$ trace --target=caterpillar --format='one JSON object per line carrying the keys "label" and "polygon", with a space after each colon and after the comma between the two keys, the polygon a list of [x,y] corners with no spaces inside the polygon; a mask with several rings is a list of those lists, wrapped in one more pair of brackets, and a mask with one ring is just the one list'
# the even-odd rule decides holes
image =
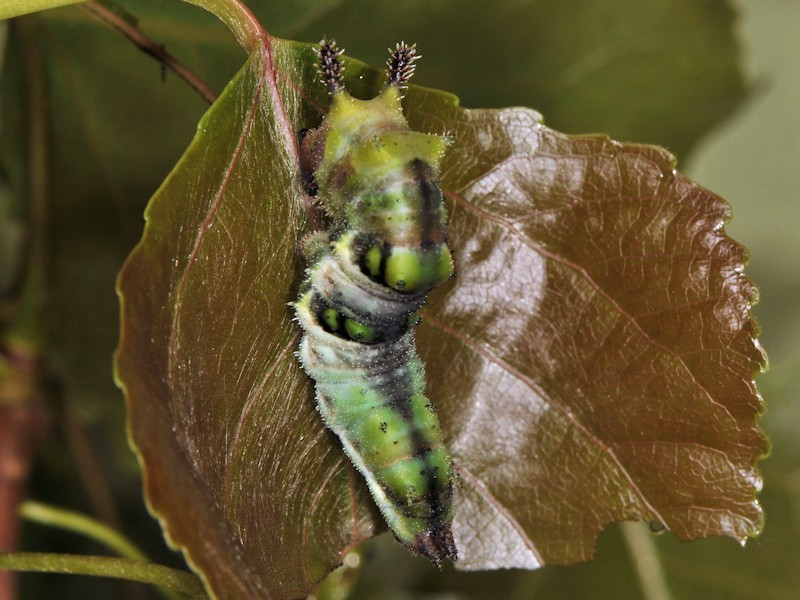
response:
{"label": "caterpillar", "polygon": [[293,305],[303,334],[297,355],[305,372],[315,381],[317,407],[327,427],[338,436],[350,460],[365,479],[372,496],[396,539],[413,553],[425,556],[440,568],[445,558],[457,561],[457,549],[451,532],[455,475],[436,412],[425,394],[425,368],[415,348],[414,330],[429,290],[454,276],[453,260],[445,235],[446,214],[439,179],[440,163],[448,143],[444,136],[412,131],[402,113],[402,94],[415,69],[416,45],[397,44],[387,63],[387,81],[382,91],[370,101],[356,100],[344,89],[341,53],[334,41],[322,40],[318,50],[318,68],[331,100],[329,111],[318,128],[300,133],[302,177],[306,192],[318,198],[330,225],[327,231],[311,231],[300,244],[308,267],[298,300]]}

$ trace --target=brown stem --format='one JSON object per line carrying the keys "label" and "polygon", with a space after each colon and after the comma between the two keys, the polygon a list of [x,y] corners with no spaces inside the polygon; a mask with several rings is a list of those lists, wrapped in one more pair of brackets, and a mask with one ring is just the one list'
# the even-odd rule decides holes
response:
{"label": "brown stem", "polygon": [[[40,362],[33,356],[17,355],[5,348],[1,359],[8,368],[0,384],[0,551],[13,551],[17,549],[20,525],[17,509],[23,498],[29,471],[39,445],[49,430],[50,416],[39,387]],[[14,596],[15,578],[12,572],[0,571],[0,600],[11,600]]]}
{"label": "brown stem", "polygon": [[[46,405],[43,385],[41,351],[44,335],[43,317],[46,299],[46,282],[47,228],[49,183],[48,126],[45,96],[45,66],[40,41],[39,20],[35,17],[27,17],[13,21],[22,48],[28,146],[27,165],[28,177],[27,202],[29,209],[27,228],[27,247],[24,257],[24,277],[19,290],[13,317],[0,334],[0,551],[13,551],[17,548],[20,527],[17,509],[23,497],[28,476],[37,448],[49,430],[50,416]],[[14,598],[15,577],[13,573],[2,571],[0,575],[0,600]]]}
{"label": "brown stem", "polygon": [[186,66],[166,51],[162,45],[151,39],[135,26],[96,1],[84,2],[81,7],[111,29],[121,34],[134,44],[141,50],[154,58],[186,82],[207,102],[211,104],[216,100],[216,96],[204,82]]}
{"label": "brown stem", "polygon": [[108,481],[98,460],[96,451],[84,426],[78,418],[69,398],[58,390],[56,399],[57,411],[57,417],[76,465],[82,486],[88,497],[93,513],[103,521],[118,531],[124,530]]}

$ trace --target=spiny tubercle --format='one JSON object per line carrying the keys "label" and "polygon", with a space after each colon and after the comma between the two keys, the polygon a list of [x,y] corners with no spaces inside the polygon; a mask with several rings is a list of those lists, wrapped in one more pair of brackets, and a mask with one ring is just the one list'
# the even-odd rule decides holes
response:
{"label": "spiny tubercle", "polygon": [[322,82],[326,87],[329,94],[332,95],[344,89],[343,78],[344,68],[339,57],[344,53],[344,49],[339,49],[335,40],[322,39],[318,51],[318,60],[317,62]]}

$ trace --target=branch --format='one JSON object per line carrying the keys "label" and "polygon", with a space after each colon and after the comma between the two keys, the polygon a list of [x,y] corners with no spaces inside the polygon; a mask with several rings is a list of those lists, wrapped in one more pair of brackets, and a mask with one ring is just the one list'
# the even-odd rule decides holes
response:
{"label": "branch", "polygon": [[147,562],[125,559],[96,556],[83,556],[67,554],[23,552],[0,552],[0,570],[6,569],[17,571],[74,574],[117,578],[160,586],[169,590],[186,594],[193,597],[207,598],[201,579],[194,574]]}
{"label": "branch", "polygon": [[187,67],[165,50],[162,44],[156,42],[144,34],[141,30],[98,2],[90,1],[81,5],[82,8],[111,29],[121,34],[134,44],[142,51],[151,56],[186,82],[207,102],[211,105],[217,97],[203,81]]}

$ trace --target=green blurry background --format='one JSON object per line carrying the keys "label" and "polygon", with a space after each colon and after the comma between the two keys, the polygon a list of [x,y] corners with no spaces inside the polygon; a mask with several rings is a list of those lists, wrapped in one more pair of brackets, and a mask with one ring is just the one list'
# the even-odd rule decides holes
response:
{"label": "green blurry background", "polygon": [[[520,1],[429,1],[291,0],[280,2],[253,1],[249,3],[269,32],[312,43],[324,35],[335,36],[352,56],[380,65],[387,45],[399,39],[418,41],[423,53],[417,82],[457,93],[467,107],[525,105],[541,110],[549,126],[568,133],[605,132],[618,140],[662,144],[679,156],[679,169],[728,200],[735,214],[726,231],[752,251],[748,274],[762,291],[756,310],[772,370],[759,379],[768,409],[761,423],[773,442],[773,453],[763,464],[766,530],[743,549],[727,538],[680,544],[670,534],[650,536],[656,555],[632,551],[630,531],[614,525],[601,536],[595,561],[575,567],[546,568],[536,572],[438,573],[385,537],[359,551],[359,567],[340,572],[319,597],[400,598],[657,598],[642,590],[636,573],[660,568],[673,598],[800,599],[800,383],[800,208],[797,171],[800,161],[800,4],[791,0],[737,0],[732,6],[720,0]],[[31,478],[31,497],[88,512],[96,511],[98,494],[87,491],[85,458],[76,452],[74,421],[86,432],[126,531],[159,562],[180,567],[182,559],[165,549],[158,527],[143,509],[137,466],[124,438],[124,405],[111,377],[111,354],[116,344],[118,309],[113,289],[115,273],[141,234],[143,206],[187,146],[206,104],[171,74],[162,82],[159,66],[76,6],[44,14],[29,23],[44,50],[52,144],[51,297],[47,318],[50,341],[48,355],[68,393],[56,411],[58,423]],[[139,19],[139,27],[190,66],[218,93],[245,59],[227,31],[212,17],[174,0],[131,0],[121,3]],[[0,95],[0,281],[13,255],[12,241],[25,214],[25,139],[22,128],[27,109],[24,82],[30,59],[15,27],[9,29]],[[152,591],[82,577],[23,575],[23,598],[58,598],[155,597]],[[104,550],[75,536],[28,524],[22,541],[24,550],[100,553]]]}

